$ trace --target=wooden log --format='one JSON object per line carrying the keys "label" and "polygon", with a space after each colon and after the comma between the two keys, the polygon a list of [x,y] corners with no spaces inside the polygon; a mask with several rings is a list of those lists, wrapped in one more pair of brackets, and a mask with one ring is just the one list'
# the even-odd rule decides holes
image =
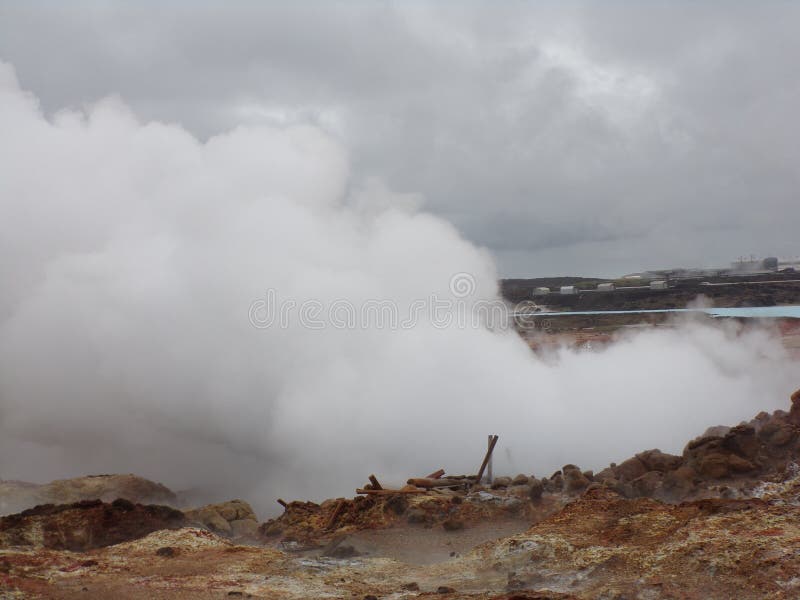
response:
{"label": "wooden log", "polygon": [[341,512],[345,504],[345,499],[339,499],[325,526],[325,529],[331,529],[335,523],[337,518]]}
{"label": "wooden log", "polygon": [[357,489],[356,492],[358,494],[373,495],[382,495],[405,494],[410,494],[425,493],[429,490],[423,489],[407,489],[393,490],[387,489],[377,490]]}
{"label": "wooden log", "polygon": [[450,487],[459,487],[464,485],[464,480],[459,480],[447,478],[438,479],[424,478],[411,478],[406,482],[410,485],[423,488]]}
{"label": "wooden log", "polygon": [[383,488],[373,473],[368,478],[370,482],[372,485],[372,489],[375,490],[379,490],[383,489]]}
{"label": "wooden log", "polygon": [[284,507],[284,509],[288,509],[288,504],[283,500],[279,498],[277,501],[280,505]]}
{"label": "wooden log", "polygon": [[438,479],[442,477],[445,473],[445,469],[440,469],[426,476],[426,478],[431,479]]}
{"label": "wooden log", "polygon": [[[490,485],[493,481],[493,462],[492,457],[490,451],[490,457],[487,466],[487,480]],[[492,443],[493,435],[489,434],[487,442],[487,450],[492,447]]]}
{"label": "wooden log", "polygon": [[495,446],[500,436],[494,435],[490,443],[485,456],[481,465],[479,471],[477,475],[477,482],[480,483],[485,469],[490,459]]}

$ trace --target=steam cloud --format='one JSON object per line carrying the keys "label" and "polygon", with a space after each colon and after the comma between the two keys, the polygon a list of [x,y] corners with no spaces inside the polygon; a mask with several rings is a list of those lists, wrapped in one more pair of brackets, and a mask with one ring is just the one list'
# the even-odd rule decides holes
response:
{"label": "steam cloud", "polygon": [[477,299],[495,297],[497,276],[489,253],[468,244],[448,222],[417,210],[418,198],[389,191],[378,181],[350,181],[347,154],[337,142],[312,127],[240,128],[202,143],[177,125],[139,122],[121,100],[109,97],[84,111],[68,110],[44,116],[35,97],[20,89],[11,65],[0,63],[0,243],[0,477],[41,481],[96,472],[135,472],[175,488],[212,488],[219,497],[241,496],[270,511],[275,497],[324,497],[349,493],[373,471],[389,482],[444,467],[451,472],[475,472],[487,433],[501,434],[496,470],[545,474],[569,461],[594,469],[650,446],[673,452],[709,425],[736,422],[761,410],[783,407],[794,382],[786,354],[765,330],[737,333],[725,328],[692,325],[631,336],[599,353],[561,351],[549,361],[537,360],[514,333],[475,328],[437,328],[424,320],[411,329],[252,328],[247,308],[270,287],[284,298],[334,300],[392,299],[402,307],[432,294],[447,295],[451,275],[464,272],[475,277]]}

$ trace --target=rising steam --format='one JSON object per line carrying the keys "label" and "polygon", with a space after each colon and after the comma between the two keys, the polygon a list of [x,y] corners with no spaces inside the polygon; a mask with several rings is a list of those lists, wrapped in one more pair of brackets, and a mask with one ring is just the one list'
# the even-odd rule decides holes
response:
{"label": "rising steam", "polygon": [[416,210],[417,198],[392,193],[377,181],[350,181],[347,155],[340,144],[313,127],[241,128],[202,142],[177,125],[139,122],[121,100],[109,97],[86,109],[43,115],[35,97],[21,90],[11,66],[0,63],[0,242],[0,477],[40,481],[97,472],[136,472],[175,488],[213,488],[219,497],[242,496],[270,510],[275,497],[324,497],[348,493],[372,471],[391,481],[437,469],[474,473],[487,432],[501,435],[497,469],[543,474],[568,461],[595,468],[650,446],[673,451],[708,425],[736,422],[761,410],[784,406],[792,385],[790,365],[781,348],[765,331],[746,332],[734,343],[732,330],[695,325],[634,335],[599,353],[560,352],[555,361],[541,362],[513,332],[467,327],[438,327],[424,318],[410,328],[254,327],[247,316],[250,305],[272,288],[284,299],[363,302],[388,298],[404,309],[434,294],[447,297],[452,274],[467,273],[473,278],[474,300],[495,297],[497,276],[490,255],[465,241],[446,221]]}

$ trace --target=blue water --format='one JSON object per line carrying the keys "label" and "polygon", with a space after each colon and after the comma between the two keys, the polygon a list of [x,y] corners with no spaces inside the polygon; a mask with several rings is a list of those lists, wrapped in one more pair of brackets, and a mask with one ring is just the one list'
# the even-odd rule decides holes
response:
{"label": "blue water", "polygon": [[800,318],[800,305],[792,305],[788,306],[747,307],[731,308],[705,308],[671,309],[627,310],[554,312],[516,313],[512,316],[554,317],[559,316],[591,316],[635,314],[666,313],[693,313],[702,312],[715,317],[760,318]]}

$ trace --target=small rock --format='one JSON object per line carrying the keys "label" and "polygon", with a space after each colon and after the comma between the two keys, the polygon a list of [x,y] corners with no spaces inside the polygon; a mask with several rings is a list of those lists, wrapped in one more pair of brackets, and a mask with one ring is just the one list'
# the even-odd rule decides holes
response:
{"label": "small rock", "polygon": [[503,476],[499,477],[496,477],[493,481],[491,485],[491,489],[500,489],[509,487],[511,485],[512,481],[510,477]]}
{"label": "small rock", "polygon": [[564,470],[565,490],[570,493],[574,493],[582,491],[589,485],[590,481],[576,468],[574,469]]}
{"label": "small rock", "polygon": [[642,461],[636,457],[632,457],[618,465],[615,470],[616,474],[616,478],[623,482],[628,482],[638,478],[645,474],[648,470]]}
{"label": "small rock", "polygon": [[459,519],[451,517],[443,522],[442,525],[445,531],[451,532],[454,531],[463,530],[465,525],[463,521]]}
{"label": "small rock", "polygon": [[429,518],[426,512],[420,509],[412,509],[407,512],[406,518],[408,523],[415,524],[423,524],[428,522]]}
{"label": "small rock", "polygon": [[257,534],[259,526],[255,520],[249,519],[239,519],[228,522],[229,523],[233,537],[255,537]]}
{"label": "small rock", "polygon": [[536,478],[532,478],[530,484],[529,497],[533,502],[538,503],[541,499],[544,490],[544,486],[542,482]]}
{"label": "small rock", "polygon": [[401,586],[401,589],[407,591],[419,591],[419,585],[415,582],[411,582]]}
{"label": "small rock", "polygon": [[171,557],[175,556],[176,552],[175,548],[167,546],[168,547],[161,547],[156,550],[156,555],[164,557]]}
{"label": "small rock", "polygon": [[334,558],[343,559],[355,557],[362,555],[351,545],[339,545],[325,555]]}
{"label": "small rock", "polygon": [[529,477],[523,474],[518,474],[518,475],[514,477],[512,481],[512,485],[528,485],[529,483]]}
{"label": "small rock", "polygon": [[437,589],[437,593],[440,594],[445,594],[454,593],[457,591],[453,588],[448,586],[439,586]]}
{"label": "small rock", "polygon": [[677,469],[681,464],[683,460],[681,456],[673,455],[665,453],[657,449],[652,449],[637,454],[635,458],[639,459],[648,471],[655,471],[663,473]]}

